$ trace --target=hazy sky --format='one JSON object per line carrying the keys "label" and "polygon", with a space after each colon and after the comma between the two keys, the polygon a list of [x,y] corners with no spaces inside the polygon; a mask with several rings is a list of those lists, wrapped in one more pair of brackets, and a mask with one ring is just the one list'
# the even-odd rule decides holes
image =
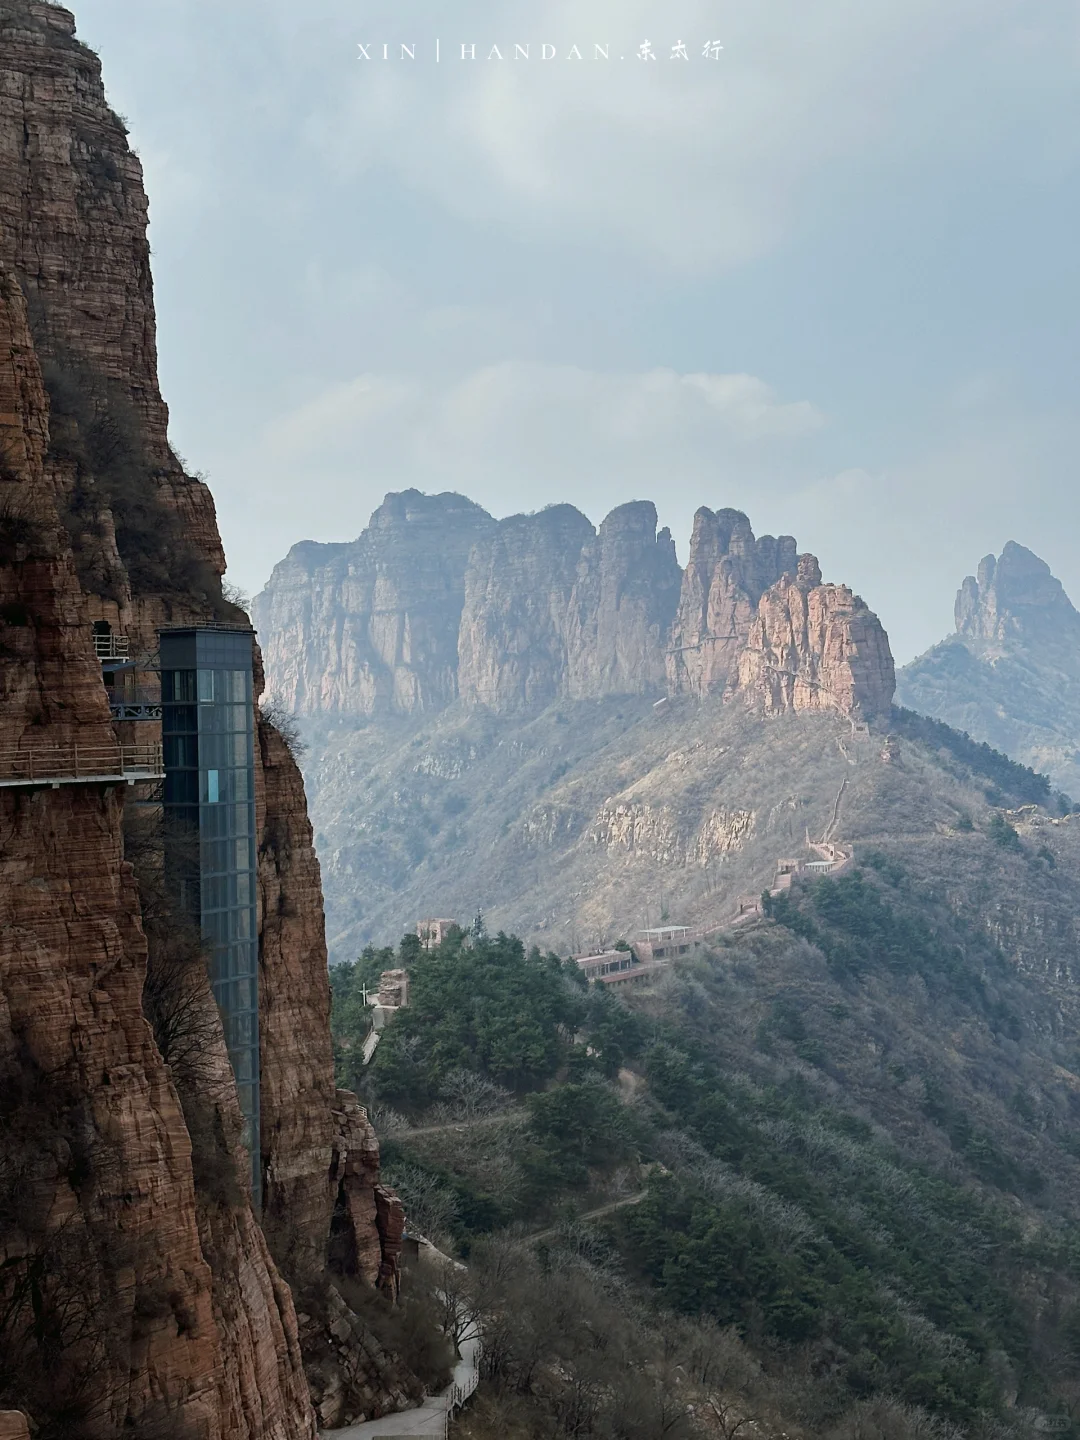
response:
{"label": "hazy sky", "polygon": [[1040,552],[1080,602],[1078,447],[1080,9],[1071,0],[460,0],[81,0],[78,31],[102,54],[111,102],[128,117],[150,190],[162,378],[177,448],[213,484],[233,582],[254,592],[294,541],[353,539],[387,489],[461,490],[500,515],[571,500],[598,522],[613,504],[652,497],[685,559],[693,511],[701,504],[745,508],[757,532],[791,533],[879,611],[902,662],[950,630],[954,591],[982,555],[1013,538]]}

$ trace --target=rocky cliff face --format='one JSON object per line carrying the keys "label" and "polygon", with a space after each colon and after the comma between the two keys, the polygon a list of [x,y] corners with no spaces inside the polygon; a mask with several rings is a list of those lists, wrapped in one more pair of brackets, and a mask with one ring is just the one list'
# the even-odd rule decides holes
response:
{"label": "rocky cliff face", "polygon": [[[313,1434],[291,1303],[247,1207],[212,1217],[197,1206],[189,1136],[173,1082],[142,1015],[146,946],[131,866],[124,863],[122,792],[115,786],[69,786],[56,789],[0,789],[3,882],[0,891],[0,1056],[5,1134],[0,1165],[0,1249],[12,1275],[45,1269],[45,1301],[73,1330],[62,1365],[45,1369],[18,1312],[8,1312],[0,1345],[19,1367],[7,1380],[32,1414],[49,1409],[49,1387],[96,1401],[96,1434],[118,1434],[124,1425],[152,1418],[168,1396],[206,1436]],[[86,607],[43,465],[47,410],[20,289],[10,274],[0,277],[0,433],[5,461],[0,576],[4,627],[2,757],[12,774],[11,750],[34,754],[46,768],[51,754],[78,743],[84,754],[115,749],[116,742],[86,619]],[[220,1101],[224,1122],[240,1130],[234,1092]],[[211,1253],[199,1220],[216,1231]],[[228,1070],[223,1045],[215,1059]]]}
{"label": "rocky cliff face", "polygon": [[898,676],[897,700],[903,705],[938,718],[1046,774],[1069,795],[1080,796],[1080,616],[1047,565],[1026,548],[1010,541],[998,558],[987,556],[979,564],[977,576],[966,576],[956,597],[954,634],[903,669]]}
{"label": "rocky cliff face", "polygon": [[502,712],[542,707],[559,695],[567,675],[567,633],[570,608],[583,550],[596,536],[589,520],[571,505],[557,505],[531,516],[514,516],[497,524],[487,541],[476,548],[469,563],[459,645],[459,690],[466,701]]}
{"label": "rocky cliff face", "polygon": [[[698,510],[686,573],[678,565],[670,532],[658,530],[652,502],[633,502],[611,512],[596,532],[585,516],[568,504],[496,522],[457,496],[423,497],[389,496],[355,546],[296,546],[254,605],[274,690],[295,711],[311,715],[438,712],[456,698],[499,715],[534,713],[558,699],[597,700],[614,695],[745,694],[768,710],[830,708],[846,714],[877,714],[888,707],[894,677],[887,639],[876,617],[846,590],[803,582],[817,562],[797,555],[793,538],[755,537],[746,516],[734,510]],[[393,665],[382,663],[383,701],[370,664],[356,662],[355,629],[369,635],[371,607],[352,592],[349,574],[362,553],[369,569],[428,575],[424,584],[442,594],[437,643],[413,646],[404,678],[392,682]],[[387,584],[380,624],[394,638],[409,634],[416,622],[404,591]],[[437,548],[420,518],[431,514],[453,542]],[[782,650],[784,666],[800,683],[774,683]],[[402,516],[391,532],[384,516]],[[469,523],[463,533],[455,529],[464,513]],[[799,598],[815,588],[821,591],[805,603]],[[386,654],[401,653],[397,638]]]}
{"label": "rocky cliff face", "polygon": [[[377,1144],[355,1102],[334,1090],[329,1041],[321,895],[299,774],[280,738],[266,722],[260,726],[261,940],[266,1237],[245,1193],[235,1089],[201,957],[183,971],[183,1013],[199,1028],[197,1066],[163,1056],[159,1013],[149,1001],[179,964],[177,928],[161,910],[134,790],[114,784],[0,788],[0,1398],[27,1409],[42,1436],[150,1434],[169,1424],[207,1440],[284,1440],[316,1433],[304,1362],[321,1365],[327,1336],[307,1325],[305,1356],[288,1283],[327,1278],[331,1233],[348,1236],[356,1276],[393,1288],[402,1217],[378,1182]],[[72,750],[115,758],[118,744],[156,741],[156,726],[112,724],[90,622],[107,619],[151,670],[158,624],[247,618],[221,596],[222,551],[208,489],[185,474],[167,445],[167,414],[158,387],[142,172],[104,98],[98,59],[76,40],[70,12],[35,0],[0,0],[0,764],[0,780]],[[40,1350],[28,1308],[32,1291],[65,1324],[61,1362]],[[357,1413],[357,1396],[339,1384],[335,1418]],[[371,1390],[369,1412],[389,1399]]]}
{"label": "rocky cliff face", "polygon": [[1048,565],[1027,548],[1009,541],[998,559],[988,554],[979,564],[977,577],[966,576],[957,595],[955,610],[956,633],[974,648],[1037,640],[1063,648],[1073,647],[1080,638],[1080,615],[1070,602],[1060,582],[1052,574]]}
{"label": "rocky cliff face", "polygon": [[301,713],[336,712],[345,715],[408,713],[442,708],[455,698],[459,623],[465,594],[465,571],[472,547],[492,530],[495,524],[482,508],[454,494],[427,496],[410,491],[387,497],[358,541],[347,545],[298,544],[274,571],[273,581],[252,607],[256,626],[268,639],[267,658],[273,689],[290,711]]}
{"label": "rocky cliff face", "polygon": [[796,568],[796,543],[793,538],[764,536],[756,541],[746,515],[729,508],[715,512],[702,507],[695,516],[691,546],[668,656],[668,675],[671,689],[677,693],[702,694],[725,691],[737,675],[738,656],[746,645],[763,591]]}
{"label": "rocky cliff face", "polygon": [[[147,497],[176,517],[197,556],[219,575],[225,569],[212,500],[204,483],[185,475],[167,443],[168,413],[158,387],[155,319],[147,237],[147,203],[140,162],[128,145],[124,125],[106,104],[99,58],[75,38],[75,20],[69,11],[41,0],[4,0],[0,7],[3,87],[0,91],[0,265],[18,277],[26,296],[31,329],[57,411],[93,403],[100,426],[109,407],[112,433],[98,438],[114,447],[116,412],[129,412],[136,419],[155,493]],[[69,502],[80,488],[76,457],[67,455],[60,466]],[[78,520],[95,530],[101,506],[78,494]],[[113,556],[112,579],[125,588]]]}
{"label": "rocky cliff face", "polygon": [[657,532],[657,514],[652,502],[636,502],[616,508],[595,532],[587,518],[570,505],[553,506],[533,516],[516,516],[499,523],[489,538],[473,552],[466,577],[466,598],[459,642],[459,690],[464,699],[502,714],[536,709],[560,697],[591,699],[615,693],[638,694],[655,692],[663,682],[665,649],[681,577],[670,532]]}
{"label": "rocky cliff face", "polygon": [[778,714],[786,711],[831,710],[853,718],[867,719],[888,713],[894,689],[894,667],[885,632],[863,601],[844,586],[822,585],[819,565],[813,556],[803,554],[798,560],[796,575],[784,577],[763,594],[745,646],[738,659],[737,685],[751,699],[760,699],[768,713]]}
{"label": "rocky cliff face", "polygon": [[[764,819],[720,746],[698,740],[686,751],[679,737],[697,725],[759,728],[762,713],[800,728],[805,742],[784,724],[776,753],[811,741],[816,721],[845,745],[854,721],[887,717],[895,681],[886,632],[861,599],[843,586],[824,584],[815,557],[798,554],[794,538],[755,537],[747,517],[735,510],[699,510],[685,573],[651,503],[638,501],[615,509],[597,530],[571,505],[487,523],[464,564],[454,696],[403,723],[389,710],[373,724],[346,725],[348,676],[334,659],[323,681],[295,681],[302,668],[314,678],[328,637],[347,624],[334,555],[304,578],[292,553],[255,604],[273,687],[304,712],[312,752],[308,768],[337,960],[370,940],[383,943],[423,915],[499,907],[499,921],[539,938],[558,928],[562,944],[600,933],[629,906],[641,924],[665,909],[665,897],[707,908],[727,877],[758,863],[748,858],[772,826],[789,823],[790,811]],[[424,564],[424,548],[416,544],[413,566]],[[622,745],[617,763],[604,749]],[[312,619],[314,595],[323,619]]]}
{"label": "rocky cliff face", "polygon": [[635,502],[615,508],[601,524],[598,535],[583,548],[571,601],[567,637],[567,693],[574,699],[595,699],[610,694],[650,694],[662,687],[665,671],[665,652],[678,598],[681,575],[672,538],[666,527],[657,534],[657,513],[652,502]]}

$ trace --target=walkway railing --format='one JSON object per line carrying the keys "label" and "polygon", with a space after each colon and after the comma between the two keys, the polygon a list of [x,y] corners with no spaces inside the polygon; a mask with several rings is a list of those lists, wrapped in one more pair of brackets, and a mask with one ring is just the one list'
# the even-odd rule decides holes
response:
{"label": "walkway railing", "polygon": [[161,744],[86,746],[73,744],[69,746],[22,748],[10,747],[0,749],[0,787],[51,785],[55,788],[65,784],[118,783],[162,779],[164,775]]}
{"label": "walkway railing", "polygon": [[444,1440],[448,1440],[450,1422],[455,1414],[475,1392],[479,1384],[479,1371],[480,1347],[478,1343],[473,1352],[470,1369],[460,1381],[455,1382],[445,1394],[446,1406],[444,1425]]}
{"label": "walkway railing", "polygon": [[114,660],[125,660],[129,658],[130,650],[130,640],[128,636],[114,633],[107,634],[94,634],[95,653],[98,659],[103,661]]}
{"label": "walkway railing", "polygon": [[160,721],[162,717],[162,704],[160,690],[151,689],[127,691],[116,689],[108,689],[110,712],[113,719],[123,721]]}

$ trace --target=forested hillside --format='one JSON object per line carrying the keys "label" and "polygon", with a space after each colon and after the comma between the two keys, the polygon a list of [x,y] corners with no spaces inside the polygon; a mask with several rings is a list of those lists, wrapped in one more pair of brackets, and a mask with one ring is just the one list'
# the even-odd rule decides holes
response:
{"label": "forested hillside", "polygon": [[[385,1159],[417,1225],[468,1259],[476,1297],[500,1339],[486,1359],[488,1384],[462,1435],[725,1433],[751,1415],[765,1433],[859,1435],[1020,1434],[1042,1414],[1072,1415],[1080,1399],[1080,1065],[1074,1013],[892,854],[870,851],[851,874],[797,886],[768,902],[766,916],[645,986],[612,993],[584,987],[576,967],[505,936],[456,936],[431,953],[407,936],[400,953],[372,951],[333,972],[339,1073],[362,1092],[386,1135]],[[356,1058],[366,1022],[357,987],[392,962],[409,966],[412,993],[365,1070]],[[1011,829],[972,840],[1024,867],[1049,865]],[[626,1378],[599,1384],[595,1346]],[[589,1412],[585,1429],[570,1428],[575,1405]]]}

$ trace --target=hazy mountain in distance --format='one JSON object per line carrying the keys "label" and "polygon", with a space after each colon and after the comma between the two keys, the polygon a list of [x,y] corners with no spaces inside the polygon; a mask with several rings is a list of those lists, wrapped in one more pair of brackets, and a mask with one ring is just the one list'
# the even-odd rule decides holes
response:
{"label": "hazy mountain in distance", "polygon": [[955,611],[956,632],[902,669],[897,676],[897,704],[942,720],[1047,775],[1071,797],[1080,794],[1080,615],[1044,561],[1024,547],[1010,540],[999,558],[987,555],[979,565],[977,577],[967,576],[957,596]]}

